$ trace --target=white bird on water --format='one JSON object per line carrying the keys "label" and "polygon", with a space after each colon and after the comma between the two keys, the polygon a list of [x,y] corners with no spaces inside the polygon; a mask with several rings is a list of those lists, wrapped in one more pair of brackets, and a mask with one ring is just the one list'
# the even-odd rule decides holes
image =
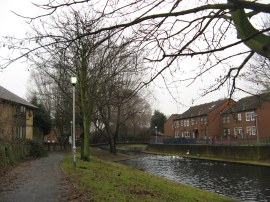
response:
{"label": "white bird on water", "polygon": [[189,155],[189,151],[188,149],[186,155]]}

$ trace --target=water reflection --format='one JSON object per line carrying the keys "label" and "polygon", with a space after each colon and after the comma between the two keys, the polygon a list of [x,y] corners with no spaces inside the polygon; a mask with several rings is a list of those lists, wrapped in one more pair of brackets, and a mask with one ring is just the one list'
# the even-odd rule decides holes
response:
{"label": "water reflection", "polygon": [[217,193],[225,195],[244,201],[270,201],[270,168],[266,167],[252,166],[210,161],[194,159],[184,158],[176,156],[145,155],[144,155],[142,155],[127,161],[122,161],[121,163],[126,165],[133,166],[139,169],[185,184],[211,191]]}

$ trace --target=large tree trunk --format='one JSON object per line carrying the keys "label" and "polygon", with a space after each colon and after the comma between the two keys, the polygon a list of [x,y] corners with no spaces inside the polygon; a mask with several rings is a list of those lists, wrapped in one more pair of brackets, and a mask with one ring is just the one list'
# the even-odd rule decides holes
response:
{"label": "large tree trunk", "polygon": [[83,148],[82,150],[83,152],[81,154],[81,159],[85,161],[89,161],[90,160],[89,153],[89,133],[90,125],[90,121],[88,117],[84,117],[83,119],[84,129],[83,144]]}
{"label": "large tree trunk", "polygon": [[116,150],[116,142],[114,138],[114,136],[111,132],[109,135],[109,139],[110,151],[111,153],[116,154],[117,153]]}

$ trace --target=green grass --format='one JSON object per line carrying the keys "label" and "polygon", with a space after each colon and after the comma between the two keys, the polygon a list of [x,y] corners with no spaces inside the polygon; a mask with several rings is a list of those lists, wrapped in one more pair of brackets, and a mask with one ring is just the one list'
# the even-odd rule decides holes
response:
{"label": "green grass", "polygon": [[110,156],[114,160],[127,158],[127,156],[119,155],[112,155],[106,152],[95,149],[90,149],[91,153],[90,162],[84,162],[80,160],[77,161],[77,168],[75,173],[73,170],[71,156],[71,154],[63,161],[61,165],[65,172],[71,177],[71,181],[79,191],[81,193],[90,200],[97,201],[233,201],[235,200],[216,194],[212,193],[188,186],[169,180],[148,174],[142,171],[113,162],[109,160]]}

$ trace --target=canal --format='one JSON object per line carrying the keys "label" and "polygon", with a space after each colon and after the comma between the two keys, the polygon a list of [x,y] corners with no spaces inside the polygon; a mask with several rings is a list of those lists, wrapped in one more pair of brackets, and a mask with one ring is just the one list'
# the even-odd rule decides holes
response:
{"label": "canal", "polygon": [[174,156],[150,155],[142,154],[144,155],[139,155],[135,158],[130,160],[119,162],[125,165],[132,166],[144,171],[185,184],[234,198],[243,201],[270,201],[270,167],[255,166],[221,162],[204,160],[185,158]]}

